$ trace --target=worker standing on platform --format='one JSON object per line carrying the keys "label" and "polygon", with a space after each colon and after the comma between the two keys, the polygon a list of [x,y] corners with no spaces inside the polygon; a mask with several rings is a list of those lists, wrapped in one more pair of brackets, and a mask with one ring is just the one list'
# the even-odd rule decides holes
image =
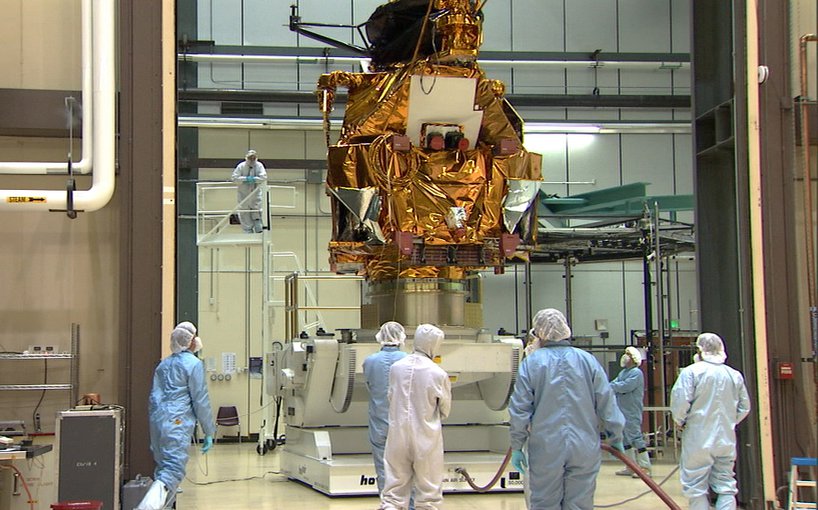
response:
{"label": "worker standing on platform", "polygon": [[231,180],[237,184],[237,197],[240,222],[245,233],[262,233],[262,198],[259,183],[267,181],[267,174],[264,165],[259,161],[255,150],[251,149],[246,152],[245,160],[239,163],[232,173]]}
{"label": "worker standing on platform", "polygon": [[[615,393],[618,406],[625,418],[625,427],[623,432],[625,453],[629,458],[639,465],[643,472],[650,476],[652,467],[642,432],[643,408],[644,391],[645,387],[644,376],[640,367],[642,360],[641,352],[635,347],[629,345],[620,359],[620,366],[623,368],[611,383],[611,387]],[[636,473],[627,467],[615,473],[616,475],[638,477]]]}

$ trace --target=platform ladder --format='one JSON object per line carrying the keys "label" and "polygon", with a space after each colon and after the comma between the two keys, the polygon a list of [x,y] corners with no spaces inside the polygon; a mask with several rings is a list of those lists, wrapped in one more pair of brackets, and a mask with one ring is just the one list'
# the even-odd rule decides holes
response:
{"label": "platform ladder", "polygon": [[[811,493],[814,497],[818,489],[815,475],[816,471],[814,468],[818,467],[818,459],[806,457],[795,457],[791,459],[791,466],[788,503],[788,510],[803,509],[814,509],[818,508],[818,504],[814,498],[812,502],[801,500],[799,494],[801,489],[812,489]],[[802,472],[800,468],[804,468],[803,470],[810,475],[812,479],[801,479]]]}

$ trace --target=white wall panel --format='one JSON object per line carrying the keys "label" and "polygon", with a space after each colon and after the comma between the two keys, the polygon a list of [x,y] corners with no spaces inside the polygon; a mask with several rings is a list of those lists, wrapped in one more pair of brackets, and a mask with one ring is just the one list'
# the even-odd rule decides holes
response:
{"label": "white wall panel", "polygon": [[218,45],[242,45],[244,36],[242,2],[241,0],[208,0],[200,3],[200,20],[208,22],[204,31],[200,23],[201,35],[209,33],[210,38]]}
{"label": "white wall panel", "polygon": [[617,69],[601,67],[595,72],[590,66],[586,69],[574,69],[568,70],[566,74],[567,88],[567,94],[591,95],[595,86],[599,88],[599,93],[603,95],[619,94],[619,78]]}
{"label": "white wall panel", "polygon": [[[356,22],[352,17],[351,1],[299,1],[299,14],[303,22],[309,23],[352,24]],[[308,27],[308,29],[323,35],[348,43],[352,42],[354,30],[345,28],[332,28]],[[302,47],[326,47],[324,43],[298,34],[298,45]],[[289,9],[286,19],[283,23],[288,24]]]}
{"label": "white wall panel", "polygon": [[513,88],[511,82],[506,82],[508,90],[517,94],[561,94],[565,92],[565,85],[566,79],[564,70],[551,68],[537,67],[532,66],[528,67],[521,66],[514,69]]}
{"label": "white wall panel", "polygon": [[673,81],[674,93],[678,95],[685,95],[690,94],[691,88],[691,74],[690,69],[681,69],[673,71]]}
{"label": "white wall panel", "polygon": [[624,318],[623,329],[620,333],[625,340],[629,343],[632,330],[645,330],[645,316],[644,285],[643,265],[641,260],[639,261],[628,261],[623,263],[624,295]]}
{"label": "white wall panel", "polygon": [[672,137],[668,135],[630,134],[622,134],[621,138],[622,148],[622,176],[623,184],[638,182],[648,182],[647,195],[660,195],[673,194],[673,159],[668,155],[673,154]]}
{"label": "white wall panel", "polygon": [[671,7],[672,22],[671,27],[671,52],[684,53],[690,52],[690,38],[691,26],[690,15],[691,9],[690,0],[671,0]]}
{"label": "white wall panel", "polygon": [[[236,164],[243,159],[248,148],[250,148],[251,132],[247,130],[239,129],[198,129],[199,139],[199,158],[236,158]],[[262,160],[265,155],[259,154]]]}
{"label": "white wall panel", "polygon": [[546,108],[524,107],[520,107],[514,106],[520,116],[525,119],[529,119],[532,121],[566,120],[567,117],[566,108]]}
{"label": "white wall panel", "polygon": [[586,52],[590,53],[600,48],[605,52],[618,52],[618,39],[616,31],[617,11],[617,0],[571,0],[566,2],[566,51],[573,52]]}
{"label": "white wall panel", "polygon": [[641,109],[622,109],[620,115],[620,119],[624,121],[634,121],[638,122],[647,121],[670,121],[675,120],[672,111],[664,109]]}
{"label": "white wall panel", "polygon": [[611,334],[610,341],[614,343],[622,343],[618,333],[624,329],[624,313],[623,284],[621,272],[621,264],[584,264],[576,266],[573,271],[572,288],[573,303],[572,308],[572,330],[575,336],[587,336],[598,337],[599,333],[595,329],[595,319],[603,319],[608,321],[608,327]]}
{"label": "white wall panel", "polygon": [[511,11],[513,2],[509,0],[493,0],[487,3],[483,9],[485,20],[483,27],[483,44],[481,49],[487,51],[507,51],[512,49],[512,28]]}
{"label": "white wall panel", "polygon": [[569,194],[575,194],[604,189],[620,185],[620,170],[619,139],[616,135],[570,134],[568,138],[569,155],[568,160],[568,176],[570,181],[596,181],[595,186],[569,186]]}
{"label": "white wall panel", "polygon": [[199,88],[207,89],[230,88],[242,88],[242,65],[239,63],[199,63],[197,68],[198,84]]}
{"label": "white wall panel", "polygon": [[284,26],[289,24],[290,6],[293,0],[244,0],[244,44],[252,46],[295,46],[298,37]]}
{"label": "white wall panel", "polygon": [[565,51],[564,0],[514,0],[512,4],[512,18],[513,26],[511,32],[513,50],[518,51]]}
{"label": "white wall panel", "polygon": [[[532,317],[538,310],[546,308],[555,308],[564,312],[566,308],[565,301],[565,290],[564,269],[561,264],[545,264],[532,266]],[[520,266],[518,278],[521,283],[520,288],[525,288],[521,285],[524,280],[523,266]],[[524,319],[524,300],[520,302],[520,310]],[[531,327],[526,325],[526,329]]]}
{"label": "white wall panel", "polygon": [[285,90],[290,91],[294,89],[292,83],[296,81],[298,74],[297,65],[280,63],[274,64],[264,64],[248,63],[243,65],[243,69],[242,76],[234,87],[239,88],[267,90]]}
{"label": "white wall panel", "polygon": [[304,158],[305,148],[304,134],[300,131],[278,130],[261,130],[253,132],[252,140],[258,153],[259,159],[263,161],[265,157],[269,158],[284,159],[299,159]]}
{"label": "white wall panel", "polygon": [[619,119],[619,110],[607,109],[577,108],[579,109],[567,109],[567,120],[579,122],[594,121],[615,121]]}
{"label": "white wall panel", "polygon": [[619,34],[619,52],[670,52],[669,30],[670,26],[670,13],[669,2],[657,0],[618,0],[619,12],[618,26]]}
{"label": "white wall panel", "polygon": [[[528,151],[542,154],[542,172],[543,180],[555,182],[568,180],[568,174],[566,162],[568,151],[567,134],[553,133],[551,134],[530,134],[525,136],[525,146]],[[568,188],[563,184],[541,184],[541,190],[546,193],[565,197]]]}
{"label": "white wall panel", "polygon": [[638,94],[669,95],[672,93],[672,76],[670,71],[657,69],[653,70],[635,70],[627,69],[620,71],[620,89],[622,94]]}
{"label": "white wall panel", "polygon": [[298,117],[299,109],[298,105],[275,103],[263,103],[263,113],[265,116],[276,117]]}
{"label": "white wall panel", "polygon": [[[488,271],[482,273],[483,277],[481,282],[482,291],[484,326],[495,333],[501,326],[511,333],[517,333],[519,323],[522,327],[522,321],[518,321],[518,310],[515,306],[515,278],[514,267],[508,267],[506,274],[496,275]],[[516,302],[522,302],[522,294],[517,293]]]}
{"label": "white wall panel", "polygon": [[675,194],[693,194],[693,160],[692,135],[688,134],[676,134],[674,138],[675,151],[673,155],[675,163]]}

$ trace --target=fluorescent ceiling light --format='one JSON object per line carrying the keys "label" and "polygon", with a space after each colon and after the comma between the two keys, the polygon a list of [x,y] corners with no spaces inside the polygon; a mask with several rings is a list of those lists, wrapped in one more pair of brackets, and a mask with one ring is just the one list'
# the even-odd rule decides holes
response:
{"label": "fluorescent ceiling light", "polygon": [[692,132],[691,124],[687,122],[658,122],[652,121],[649,122],[525,122],[523,129],[524,134],[573,133],[596,134],[668,134],[679,133],[683,134]]}
{"label": "fluorescent ceiling light", "polygon": [[177,120],[178,127],[212,128],[227,129],[233,128],[244,129],[295,130],[304,130],[308,131],[319,130],[323,130],[323,121],[318,119],[274,118],[249,118],[227,117],[179,116]]}
{"label": "fluorescent ceiling light", "polygon": [[[523,130],[525,134],[631,134],[654,134],[691,133],[691,124],[684,122],[652,122],[529,122],[524,124]],[[249,117],[197,116],[179,116],[177,120],[178,127],[213,128],[224,129],[251,129],[319,131],[324,129],[323,119],[314,118],[269,118]],[[333,119],[333,125],[338,126],[342,119]]]}

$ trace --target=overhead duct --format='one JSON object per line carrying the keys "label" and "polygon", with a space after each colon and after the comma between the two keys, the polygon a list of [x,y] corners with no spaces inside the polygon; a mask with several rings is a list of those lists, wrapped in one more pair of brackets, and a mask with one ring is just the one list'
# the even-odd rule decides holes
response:
{"label": "overhead duct", "polygon": [[[113,195],[115,178],[115,61],[115,34],[116,18],[115,3],[104,0],[82,0],[82,50],[83,156],[80,162],[72,164],[74,173],[87,174],[93,169],[92,187],[87,190],[68,192],[64,190],[0,190],[0,210],[58,210],[95,211],[105,206]],[[67,162],[0,162],[0,173],[38,175],[67,173]]]}

